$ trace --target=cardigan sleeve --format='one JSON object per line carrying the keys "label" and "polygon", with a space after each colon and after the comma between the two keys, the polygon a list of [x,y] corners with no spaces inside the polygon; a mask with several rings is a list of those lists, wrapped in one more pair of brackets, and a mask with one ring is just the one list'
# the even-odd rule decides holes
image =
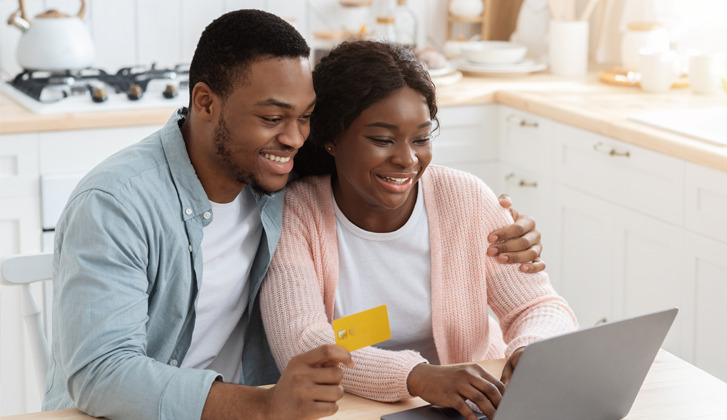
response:
{"label": "cardigan sleeve", "polygon": [[[329,204],[312,190],[312,180],[301,180],[305,184],[288,190],[283,218],[283,226],[281,238],[263,284],[260,295],[262,316],[272,352],[281,371],[295,355],[311,350],[321,345],[335,342],[333,328],[327,315],[333,313],[332,306],[338,272],[338,260],[335,221],[332,209],[329,214],[320,209]],[[380,401],[396,401],[411,397],[406,384],[409,372],[418,364],[427,361],[414,351],[390,351],[371,346],[352,352],[353,368],[344,367],[343,387],[346,391],[363,397]],[[319,188],[331,188],[324,182]]]}

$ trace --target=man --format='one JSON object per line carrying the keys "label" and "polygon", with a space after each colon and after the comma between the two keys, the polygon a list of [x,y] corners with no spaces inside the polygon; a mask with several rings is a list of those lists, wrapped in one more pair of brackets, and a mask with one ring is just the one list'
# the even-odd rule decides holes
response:
{"label": "man", "polygon": [[[272,14],[245,9],[221,16],[203,31],[190,67],[190,108],[178,110],[161,130],[106,160],[91,172],[74,191],[57,227],[54,265],[53,344],[44,409],[76,407],[92,415],[110,418],[257,418],[316,418],[333,414],[342,395],[340,363],[351,365],[349,353],[337,346],[324,346],[294,358],[281,375],[272,359],[260,317],[257,294],[280,235],[283,193],[295,154],[309,134],[309,117],[316,101],[308,62],[309,48],[294,28]],[[538,232],[533,249],[525,252],[539,254]],[[270,389],[251,386],[278,382]],[[525,254],[513,254],[512,263]],[[530,264],[537,272],[541,263]],[[499,231],[500,238],[513,235]]]}

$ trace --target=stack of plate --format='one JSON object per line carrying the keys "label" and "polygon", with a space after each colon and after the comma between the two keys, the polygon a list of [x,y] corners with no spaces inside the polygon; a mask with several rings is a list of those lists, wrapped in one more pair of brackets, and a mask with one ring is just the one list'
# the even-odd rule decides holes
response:
{"label": "stack of plate", "polygon": [[457,67],[452,64],[448,62],[448,65],[445,67],[432,69],[428,69],[433,82],[438,86],[454,84],[458,81],[463,77],[462,73],[458,71]]}
{"label": "stack of plate", "polygon": [[460,49],[462,56],[457,62],[458,69],[463,71],[484,74],[506,74],[529,73],[543,70],[548,67],[545,63],[526,58],[527,48],[523,45],[512,42],[502,41],[478,41],[465,43]]}

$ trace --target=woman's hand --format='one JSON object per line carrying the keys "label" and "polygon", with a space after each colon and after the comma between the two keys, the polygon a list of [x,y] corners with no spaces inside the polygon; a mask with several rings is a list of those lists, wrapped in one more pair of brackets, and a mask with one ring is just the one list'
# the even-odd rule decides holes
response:
{"label": "woman's hand", "polygon": [[504,385],[507,386],[514,372],[516,366],[523,351],[525,347],[524,346],[515,350],[511,355],[505,365],[501,376],[501,380]]}
{"label": "woman's hand", "polygon": [[519,270],[529,273],[539,272],[545,270],[545,264],[540,258],[542,248],[540,232],[535,228],[535,221],[532,217],[522,214],[511,208],[512,202],[508,194],[503,194],[498,197],[501,206],[509,210],[514,220],[514,224],[494,231],[488,236],[488,240],[491,244],[487,251],[487,255],[496,256],[499,263],[522,263]]}
{"label": "woman's hand", "polygon": [[430,403],[440,406],[455,408],[466,420],[477,420],[477,417],[465,401],[469,400],[477,406],[489,418],[493,418],[505,388],[504,384],[477,364],[450,366],[437,366],[423,363],[416,366],[410,373],[407,380],[407,384],[410,394],[417,396]]}

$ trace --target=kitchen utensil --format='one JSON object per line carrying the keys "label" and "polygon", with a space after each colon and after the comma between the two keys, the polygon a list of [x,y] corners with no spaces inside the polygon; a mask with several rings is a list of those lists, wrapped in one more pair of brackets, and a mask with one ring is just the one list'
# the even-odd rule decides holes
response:
{"label": "kitchen utensil", "polygon": [[556,75],[569,76],[580,76],[587,74],[588,64],[588,44],[589,24],[585,21],[565,21],[551,20],[549,27],[549,48],[550,68],[552,73]]}
{"label": "kitchen utensil", "polygon": [[485,64],[510,64],[519,62],[524,58],[527,51],[526,47],[518,43],[503,41],[480,41],[476,42],[470,42],[463,44],[460,48],[463,56],[472,63]]}
{"label": "kitchen utensil", "polygon": [[666,30],[659,23],[649,22],[632,22],[627,25],[627,30],[624,32],[621,43],[621,63],[623,67],[629,70],[638,70],[639,52],[642,48],[663,51],[669,50],[669,36]]}
{"label": "kitchen utensil", "polygon": [[721,80],[726,71],[725,66],[725,54],[721,52],[715,53],[693,53],[689,58],[689,78],[693,91],[700,94],[713,94],[722,93]]}
{"label": "kitchen utensil", "polygon": [[56,10],[49,10],[36,16],[34,20],[30,21],[25,10],[24,0],[18,0],[19,8],[8,18],[8,24],[15,26],[23,32],[19,40],[17,48],[17,59],[20,66],[27,70],[61,71],[70,70],[78,70],[91,67],[94,57],[94,47],[89,33],[82,19],[85,12],[85,0],[81,0],[81,6],[76,16],[71,16],[61,13]]}
{"label": "kitchen utensil", "polygon": [[590,17],[590,16],[599,0],[590,0],[583,11],[578,20],[584,21],[588,21]]}
{"label": "kitchen utensil", "polygon": [[668,91],[678,76],[676,65],[677,54],[674,50],[666,51],[647,49],[641,49],[639,53],[639,68],[641,75],[641,80],[640,82],[642,90],[655,93]]}

